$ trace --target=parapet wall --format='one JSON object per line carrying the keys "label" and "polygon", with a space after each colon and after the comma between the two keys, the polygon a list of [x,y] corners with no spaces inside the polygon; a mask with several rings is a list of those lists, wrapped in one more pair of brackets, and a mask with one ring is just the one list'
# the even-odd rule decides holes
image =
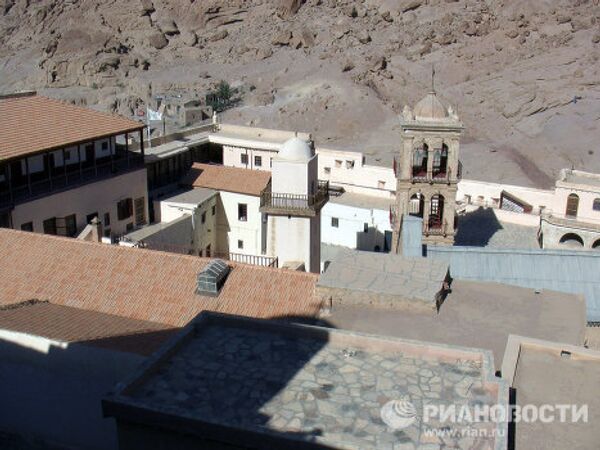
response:
{"label": "parapet wall", "polygon": [[237,135],[241,138],[252,139],[279,140],[283,142],[297,135],[298,138],[309,142],[312,138],[311,133],[299,132],[297,133],[293,131],[250,127],[241,125],[225,124],[220,124],[217,129],[223,133]]}

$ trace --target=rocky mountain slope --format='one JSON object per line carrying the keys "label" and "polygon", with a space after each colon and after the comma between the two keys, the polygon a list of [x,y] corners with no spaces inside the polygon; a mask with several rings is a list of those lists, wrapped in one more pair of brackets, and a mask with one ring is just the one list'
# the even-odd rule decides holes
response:
{"label": "rocky mountain slope", "polygon": [[226,113],[224,120],[266,127],[279,127],[313,132],[320,145],[364,151],[371,163],[388,165],[399,140],[398,115],[405,103],[412,104],[431,89],[431,69],[435,66],[435,88],[442,99],[457,110],[466,127],[462,153],[465,177],[549,187],[561,166],[600,171],[600,0],[361,0],[0,0],[0,92],[34,88],[46,94],[131,116],[151,95],[176,90],[203,93],[222,78],[242,91],[242,103]]}

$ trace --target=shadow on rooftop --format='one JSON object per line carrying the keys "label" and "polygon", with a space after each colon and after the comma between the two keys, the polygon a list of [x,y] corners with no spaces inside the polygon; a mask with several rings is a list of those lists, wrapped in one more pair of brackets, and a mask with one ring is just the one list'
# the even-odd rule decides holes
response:
{"label": "shadow on rooftop", "polygon": [[486,208],[481,207],[458,217],[458,229],[455,238],[455,246],[471,246],[484,247],[488,245],[491,239],[498,231],[503,229],[501,223],[497,220],[496,216],[491,208]]}
{"label": "shadow on rooftop", "polygon": [[[199,448],[211,442],[241,448],[327,449],[331,447],[318,441],[325,427],[331,427],[320,414],[317,405],[326,401],[335,389],[335,368],[324,361],[314,364],[308,364],[329,343],[329,332],[321,327],[334,328],[328,321],[306,316],[276,316],[265,320],[211,313],[202,313],[153,355],[115,391],[103,400],[104,415],[117,418],[117,424],[136,422],[135,436],[119,436],[120,450],[139,448],[142,437],[144,449],[181,448]],[[169,424],[166,432],[162,424]]]}

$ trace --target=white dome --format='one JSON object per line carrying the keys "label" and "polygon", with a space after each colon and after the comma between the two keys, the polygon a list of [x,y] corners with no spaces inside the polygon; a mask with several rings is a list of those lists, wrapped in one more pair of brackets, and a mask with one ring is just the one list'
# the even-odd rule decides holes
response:
{"label": "white dome", "polygon": [[285,142],[282,146],[278,154],[278,158],[293,161],[306,161],[310,160],[314,156],[313,151],[310,145],[305,141],[297,137],[293,137]]}
{"label": "white dome", "polygon": [[414,112],[416,120],[442,120],[448,118],[448,113],[446,109],[439,100],[434,92],[430,92],[415,105]]}

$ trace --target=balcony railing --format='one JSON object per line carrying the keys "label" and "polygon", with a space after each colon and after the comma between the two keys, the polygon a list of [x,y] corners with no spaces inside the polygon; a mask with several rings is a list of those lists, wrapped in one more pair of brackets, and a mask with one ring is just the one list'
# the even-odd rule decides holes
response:
{"label": "balcony railing", "polygon": [[[411,179],[412,183],[419,182],[424,182],[432,184],[448,184],[461,179],[462,175],[462,164],[459,160],[457,170],[457,176],[455,181],[453,176],[452,167],[446,170],[439,168],[433,168],[433,171],[429,173],[420,166],[412,166]],[[396,172],[399,173],[399,169],[396,165]]]}
{"label": "balcony railing", "polygon": [[443,222],[439,219],[435,217],[431,217],[428,221],[423,223],[423,234],[426,236],[432,235],[436,235],[447,236],[447,222],[444,220]]}
{"label": "balcony railing", "polygon": [[[0,207],[22,203],[54,193],[73,188],[132,170],[136,170],[143,167],[143,155],[131,152],[128,157],[115,158],[111,161],[80,168],[76,163],[67,171],[54,169],[52,174],[45,172],[43,179],[35,181],[16,183],[9,187],[2,187],[0,194]],[[35,178],[39,178],[40,174],[35,174]]]}
{"label": "balcony railing", "polygon": [[315,194],[307,195],[284,193],[273,193],[270,182],[260,195],[260,211],[267,214],[292,215],[310,217],[314,217],[329,199],[329,181],[319,181]]}
{"label": "balcony railing", "polygon": [[278,268],[278,257],[273,257],[261,255],[254,255],[235,253],[230,252],[228,253],[218,253],[211,256],[213,257],[220,258],[232,261],[238,263],[260,266],[271,267]]}

